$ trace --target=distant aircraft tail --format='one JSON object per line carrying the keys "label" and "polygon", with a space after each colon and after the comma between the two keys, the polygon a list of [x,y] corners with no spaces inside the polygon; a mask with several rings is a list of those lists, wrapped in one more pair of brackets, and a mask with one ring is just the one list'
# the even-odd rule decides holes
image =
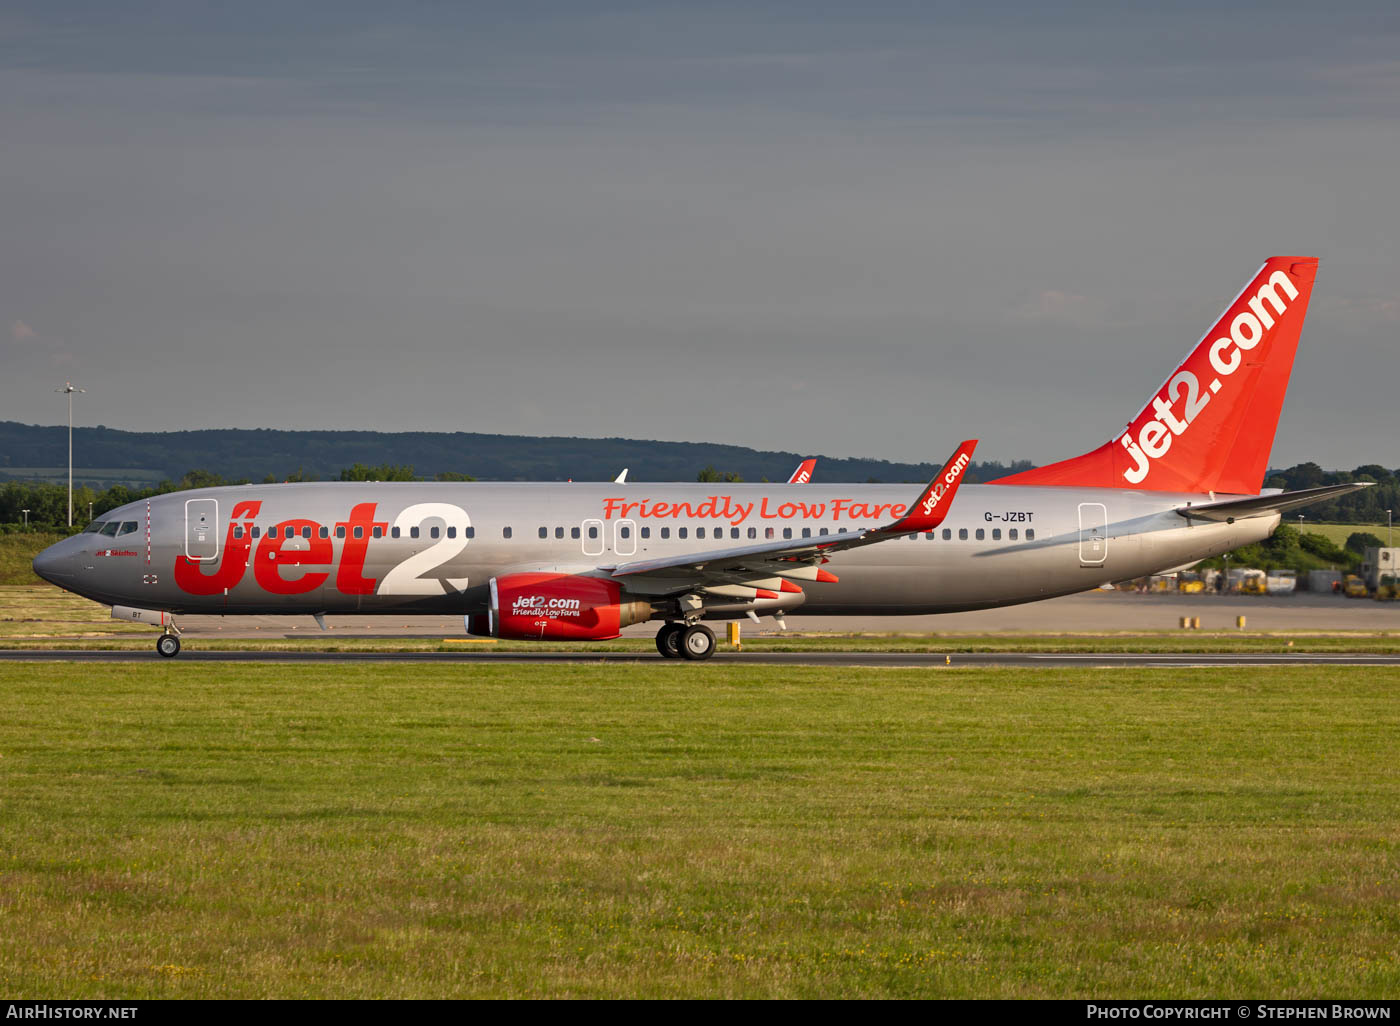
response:
{"label": "distant aircraft tail", "polygon": [[1314,257],[1280,256],[1269,259],[1175,372],[1116,439],[1086,454],[1000,479],[995,484],[1133,488],[1158,491],[1257,494],[1261,489],[1318,264]]}

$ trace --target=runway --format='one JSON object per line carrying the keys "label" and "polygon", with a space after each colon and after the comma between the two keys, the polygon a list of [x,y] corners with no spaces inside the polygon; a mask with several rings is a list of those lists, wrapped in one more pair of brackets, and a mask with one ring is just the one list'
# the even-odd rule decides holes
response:
{"label": "runway", "polygon": [[[950,666],[1111,668],[1116,667],[1320,666],[1400,666],[1400,654],[1170,653],[987,653],[719,652],[707,665],[780,665],[797,667],[944,668]],[[641,652],[308,652],[203,651],[187,648],[176,659],[165,660],[152,651],[50,650],[0,650],[0,662],[141,663],[172,666],[193,663],[409,663],[455,665],[488,664],[523,664],[650,663],[660,668],[668,666],[706,665],[664,660],[657,654]]]}

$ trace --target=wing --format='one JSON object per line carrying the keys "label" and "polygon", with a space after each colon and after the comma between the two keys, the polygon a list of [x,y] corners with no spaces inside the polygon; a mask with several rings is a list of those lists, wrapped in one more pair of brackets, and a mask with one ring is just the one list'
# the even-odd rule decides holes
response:
{"label": "wing", "polygon": [[1268,516],[1311,504],[1371,486],[1372,481],[1339,485],[1326,486],[1240,499],[1226,500],[1177,508],[1176,512],[1184,518],[1224,522],[1232,522],[1238,519]]}
{"label": "wing", "polygon": [[600,568],[633,592],[641,594],[669,594],[696,591],[736,598],[777,598],[780,593],[802,591],[796,581],[834,582],[838,579],[820,566],[834,553],[933,529],[944,521],[977,442],[969,439],[961,444],[939,474],[925,487],[903,515],[883,526],[808,538],[775,540],[749,546],[691,552]]}
{"label": "wing", "polygon": [[793,473],[788,482],[790,484],[804,484],[810,481],[817,461],[816,458],[809,458],[802,461]]}

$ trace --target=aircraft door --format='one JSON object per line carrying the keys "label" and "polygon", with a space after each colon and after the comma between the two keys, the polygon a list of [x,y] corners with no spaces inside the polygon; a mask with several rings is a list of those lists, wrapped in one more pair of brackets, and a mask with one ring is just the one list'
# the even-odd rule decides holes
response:
{"label": "aircraft door", "polygon": [[185,552],[188,559],[198,562],[215,561],[219,555],[218,503],[216,499],[188,499],[185,504],[186,533]]}
{"label": "aircraft door", "polygon": [[1081,503],[1078,508],[1079,514],[1079,556],[1082,567],[1099,567],[1105,563],[1107,550],[1107,527],[1106,506],[1101,503]]}
{"label": "aircraft door", "polygon": [[595,519],[586,519],[581,523],[582,543],[582,550],[584,555],[591,556],[597,556],[602,554],[604,547],[603,524],[601,520]]}
{"label": "aircraft door", "polygon": [[637,530],[635,522],[629,519],[624,519],[614,522],[614,554],[623,556],[635,554],[637,542],[636,537]]}

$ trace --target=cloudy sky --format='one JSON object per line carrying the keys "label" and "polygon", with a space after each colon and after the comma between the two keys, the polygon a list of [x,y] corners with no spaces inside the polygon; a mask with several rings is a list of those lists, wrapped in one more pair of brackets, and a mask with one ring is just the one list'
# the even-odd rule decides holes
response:
{"label": "cloudy sky", "polygon": [[85,387],[79,422],[148,430],[220,427],[423,429],[707,440],[843,455],[936,460],[959,438],[978,435],[986,458],[1052,460],[1100,444],[1134,414],[1267,255],[1320,255],[1322,265],[1273,461],[1400,465],[1392,440],[1400,378],[1400,6],[1315,3],[1111,5],[712,2],[430,4],[9,2],[0,11],[0,419],[60,423],[66,377]]}

